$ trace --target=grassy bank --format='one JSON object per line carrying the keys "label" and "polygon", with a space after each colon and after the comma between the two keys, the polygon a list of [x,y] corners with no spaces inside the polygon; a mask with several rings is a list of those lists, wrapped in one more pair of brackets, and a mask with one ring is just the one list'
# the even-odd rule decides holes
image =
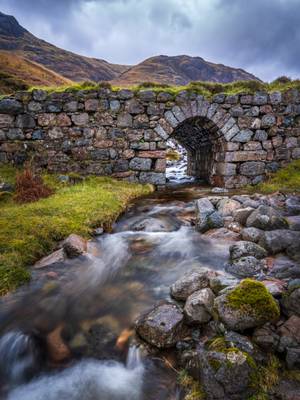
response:
{"label": "grassy bank", "polygon": [[[130,201],[139,196],[146,194],[151,191],[151,187],[119,181],[104,177],[89,177],[82,182],[74,185],[67,185],[60,183],[55,176],[46,175],[44,179],[48,185],[55,189],[55,194],[46,199],[42,199],[37,202],[19,205],[14,202],[11,196],[7,195],[0,196],[0,294],[2,295],[30,279],[30,273],[26,267],[53,250],[58,242],[73,232],[88,238],[95,227],[110,226],[127,206]],[[0,180],[14,183],[15,170],[7,167],[0,167]]]}
{"label": "grassy bank", "polygon": [[260,184],[254,187],[251,187],[250,191],[258,191],[264,193],[270,193],[278,191],[285,192],[300,192],[300,159],[292,162],[285,167],[280,169],[275,173],[271,175],[267,181]]}

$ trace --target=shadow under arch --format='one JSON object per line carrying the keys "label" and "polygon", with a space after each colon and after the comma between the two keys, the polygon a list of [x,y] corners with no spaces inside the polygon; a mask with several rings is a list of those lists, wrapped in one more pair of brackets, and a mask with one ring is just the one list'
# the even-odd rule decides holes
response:
{"label": "shadow under arch", "polygon": [[211,120],[206,117],[197,116],[186,119],[177,125],[177,126],[168,138],[176,141],[187,150],[187,174],[196,178],[196,179],[203,180],[211,184],[217,184],[216,179],[216,166],[218,161],[221,161],[223,136],[220,132],[218,126]]}

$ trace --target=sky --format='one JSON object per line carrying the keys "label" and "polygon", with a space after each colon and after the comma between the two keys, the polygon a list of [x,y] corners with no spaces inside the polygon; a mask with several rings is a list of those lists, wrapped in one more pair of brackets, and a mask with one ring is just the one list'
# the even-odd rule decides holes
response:
{"label": "sky", "polygon": [[199,56],[210,61],[244,69],[269,82],[279,76],[285,75],[294,78],[300,78],[300,0],[0,0],[0,11],[15,16],[21,25],[40,38],[65,49],[84,55],[104,59],[110,62],[121,64],[135,64],[149,57],[162,54]]}

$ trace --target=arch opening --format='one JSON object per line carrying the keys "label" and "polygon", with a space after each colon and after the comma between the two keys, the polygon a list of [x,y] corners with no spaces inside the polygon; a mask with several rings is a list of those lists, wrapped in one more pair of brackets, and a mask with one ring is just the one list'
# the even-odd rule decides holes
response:
{"label": "arch opening", "polygon": [[[219,130],[215,123],[204,117],[193,117],[185,120],[176,127],[170,137],[167,145],[174,148],[179,152],[182,160],[177,167],[178,171],[179,179],[173,178],[172,173],[175,173],[174,163],[172,163],[170,168],[167,162],[167,177],[171,182],[170,175],[175,182],[196,180],[208,183],[213,183],[213,177],[215,174],[215,164],[217,155],[220,151],[221,145],[219,137]],[[182,173],[183,167],[186,170]]]}

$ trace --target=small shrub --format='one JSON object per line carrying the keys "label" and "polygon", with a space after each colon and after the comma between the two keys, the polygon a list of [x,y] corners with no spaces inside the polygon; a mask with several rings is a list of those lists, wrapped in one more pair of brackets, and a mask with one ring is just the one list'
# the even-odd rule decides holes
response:
{"label": "small shrub", "polygon": [[33,171],[28,168],[22,172],[17,175],[16,180],[16,192],[14,198],[16,202],[20,203],[24,203],[36,201],[42,198],[46,198],[53,194],[53,190],[44,184],[42,177],[33,173]]}
{"label": "small shrub", "polygon": [[274,84],[287,84],[292,82],[291,78],[290,78],[286,76],[281,76],[279,77],[272,82]]}
{"label": "small shrub", "polygon": [[169,88],[170,86],[171,85],[159,83],[155,82],[147,81],[149,82],[144,82],[138,85],[138,88],[144,89],[145,88]]}

